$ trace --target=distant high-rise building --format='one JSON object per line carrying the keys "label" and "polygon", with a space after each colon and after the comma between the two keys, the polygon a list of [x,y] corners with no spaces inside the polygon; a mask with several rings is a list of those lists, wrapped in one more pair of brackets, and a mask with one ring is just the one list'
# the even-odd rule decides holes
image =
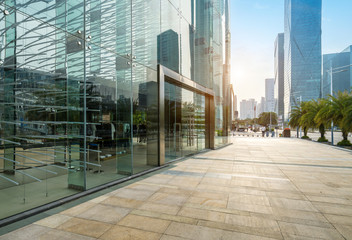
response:
{"label": "distant high-rise building", "polygon": [[163,32],[157,36],[158,61],[161,64],[176,72],[179,72],[179,45],[178,34],[174,31],[170,29],[164,32]]}
{"label": "distant high-rise building", "polygon": [[331,94],[331,78],[330,71],[332,68],[333,92],[336,93],[339,91],[351,90],[352,84],[352,67],[350,66],[352,63],[352,44],[340,53],[324,54],[323,57],[323,68],[322,93],[322,97],[326,97],[327,95]]}
{"label": "distant high-rise building", "polygon": [[275,98],[277,98],[277,103],[276,108],[278,116],[283,116],[284,114],[284,33],[279,33],[275,41],[274,63],[275,79]]}
{"label": "distant high-rise building", "polygon": [[273,78],[267,78],[269,79],[265,79],[265,93],[266,103],[265,112],[274,112],[275,110],[275,98],[274,93],[275,79]]}
{"label": "distant high-rise building", "polygon": [[251,99],[247,100],[242,100],[240,104],[240,119],[252,119],[256,117],[256,110],[257,102],[254,100],[256,99]]}
{"label": "distant high-rise building", "polygon": [[265,97],[261,97],[261,101],[257,103],[257,117],[259,117],[259,116],[262,112],[266,112],[265,111],[266,102]]}
{"label": "distant high-rise building", "polygon": [[285,0],[285,26],[284,45],[285,65],[284,69],[285,73],[284,102],[285,107],[284,112],[288,116],[292,106],[299,104],[299,100],[305,101],[320,98],[321,72],[321,27],[322,5],[322,0]]}
{"label": "distant high-rise building", "polygon": [[238,108],[237,104],[238,106],[237,99],[237,95],[234,95],[233,104],[233,114],[232,119],[234,120],[238,118]]}

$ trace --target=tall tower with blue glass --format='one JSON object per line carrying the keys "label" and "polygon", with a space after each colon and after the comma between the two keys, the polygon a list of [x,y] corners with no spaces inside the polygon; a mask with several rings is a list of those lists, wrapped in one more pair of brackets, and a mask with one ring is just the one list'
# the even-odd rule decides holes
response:
{"label": "tall tower with blue glass", "polygon": [[289,114],[292,107],[298,105],[300,101],[306,101],[319,98],[321,91],[321,32],[322,0],[285,0],[285,34],[284,38],[285,70],[285,95],[284,93],[285,114]]}

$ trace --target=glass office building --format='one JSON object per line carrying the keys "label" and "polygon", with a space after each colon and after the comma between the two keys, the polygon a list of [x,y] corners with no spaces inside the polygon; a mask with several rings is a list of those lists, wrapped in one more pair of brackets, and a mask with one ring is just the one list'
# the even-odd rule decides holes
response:
{"label": "glass office building", "polygon": [[225,90],[229,88],[229,60],[229,48],[228,0],[48,0],[42,1],[0,0],[0,196],[1,202],[0,219],[120,179],[163,165],[172,160],[208,149],[213,149],[226,144],[230,120],[224,118],[229,103]]}
{"label": "glass office building", "polygon": [[277,100],[277,105],[276,107],[279,118],[282,122],[284,115],[284,33],[279,33],[276,38],[274,45],[274,62],[275,84],[275,97]]}
{"label": "glass office building", "polygon": [[320,97],[321,75],[322,60],[321,59],[321,34],[322,0],[285,0],[285,14],[284,51],[285,59],[284,57],[285,84],[284,91],[285,119],[290,112],[292,106],[299,104],[299,101],[307,101],[312,99],[316,99]]}
{"label": "glass office building", "polygon": [[[352,86],[352,46],[349,46],[340,53],[324,54],[323,57],[323,68],[322,91],[322,97],[325,97],[331,94],[331,80],[333,87],[333,95],[339,91],[343,92],[344,91],[350,91]],[[332,75],[329,73],[332,69]]]}

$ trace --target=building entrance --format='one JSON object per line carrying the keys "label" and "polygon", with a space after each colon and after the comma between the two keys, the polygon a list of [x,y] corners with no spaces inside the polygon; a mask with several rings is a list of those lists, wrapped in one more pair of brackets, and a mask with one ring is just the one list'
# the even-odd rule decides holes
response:
{"label": "building entrance", "polygon": [[212,90],[207,89],[191,80],[183,77],[175,72],[162,66],[159,66],[159,80],[158,84],[159,88],[158,95],[159,93],[159,164],[162,165],[166,162],[195,153],[207,148],[213,148],[214,140],[214,115],[212,112],[214,109],[214,102]]}

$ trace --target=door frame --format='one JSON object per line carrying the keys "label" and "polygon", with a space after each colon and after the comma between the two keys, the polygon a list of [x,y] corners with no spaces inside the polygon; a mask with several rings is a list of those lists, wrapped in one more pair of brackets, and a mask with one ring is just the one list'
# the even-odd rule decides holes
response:
{"label": "door frame", "polygon": [[214,95],[214,91],[199,84],[162,65],[158,64],[157,68],[158,74],[157,84],[158,88],[158,165],[161,166],[165,164],[165,98],[165,82],[169,83],[174,85],[191,91],[205,96],[205,148],[210,149],[214,149],[215,147],[214,143],[215,131],[215,114]]}

